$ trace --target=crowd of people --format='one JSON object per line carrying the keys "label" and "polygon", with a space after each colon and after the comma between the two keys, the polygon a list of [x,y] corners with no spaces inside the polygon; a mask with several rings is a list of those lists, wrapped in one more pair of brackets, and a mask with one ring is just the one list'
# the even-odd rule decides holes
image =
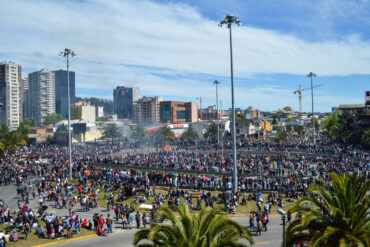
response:
{"label": "crowd of people", "polygon": [[[370,157],[367,151],[354,146],[338,144],[322,136],[314,147],[301,137],[289,137],[284,143],[278,143],[272,140],[252,138],[238,141],[238,149],[237,162],[238,166],[237,193],[233,193],[234,181],[232,175],[233,163],[230,140],[223,140],[224,152],[219,152],[220,147],[217,143],[206,141],[176,143],[171,149],[164,150],[159,148],[154,152],[124,152],[124,145],[73,145],[73,159],[72,174],[73,180],[69,180],[70,170],[68,162],[68,147],[56,145],[45,145],[21,147],[14,153],[5,153],[0,162],[0,187],[15,183],[18,196],[17,209],[10,209],[0,200],[1,224],[9,223],[12,240],[16,239],[16,233],[21,230],[28,234],[34,228],[37,235],[50,238],[71,237],[83,228],[96,231],[99,235],[106,236],[113,231],[112,226],[114,221],[122,223],[122,228],[144,227],[154,220],[155,211],[164,204],[170,206],[187,202],[192,210],[198,210],[205,206],[212,206],[223,203],[229,213],[235,213],[237,207],[242,207],[252,200],[256,203],[258,210],[249,215],[250,227],[259,234],[263,231],[267,231],[268,217],[272,205],[284,206],[284,198],[292,201],[307,193],[305,188],[321,179],[328,180],[331,170],[338,173],[355,172],[370,175]],[[98,206],[101,194],[105,196],[104,200],[108,211],[113,210],[115,217],[96,215],[90,220],[81,218],[75,210],[78,205],[79,211],[87,212]],[[124,202],[133,196],[136,203],[143,203],[154,197],[150,214],[139,214],[131,204]],[[68,209],[69,215],[62,218],[48,214],[44,206],[47,201],[53,202],[56,209]],[[265,203],[261,195],[262,191],[269,193]],[[167,187],[167,193],[157,193],[160,188]],[[37,201],[37,207],[31,208],[29,201]],[[45,228],[39,224],[40,218],[45,222]],[[194,194],[194,189],[200,193]]]}

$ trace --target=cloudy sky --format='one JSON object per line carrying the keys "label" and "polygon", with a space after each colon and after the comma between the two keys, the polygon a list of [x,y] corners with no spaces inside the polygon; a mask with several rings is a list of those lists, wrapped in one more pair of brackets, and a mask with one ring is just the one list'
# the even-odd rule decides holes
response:
{"label": "cloudy sky", "polygon": [[[243,108],[253,106],[262,110],[273,110],[289,105],[298,111],[298,96],[292,92],[301,84],[304,89],[310,86],[310,80],[305,76],[310,70],[318,74],[313,83],[325,85],[315,90],[315,110],[320,111],[330,111],[331,107],[339,104],[364,103],[364,90],[370,90],[370,0],[222,0],[78,0],[1,0],[0,5],[0,60],[12,61],[23,66],[24,74],[44,68],[53,70],[65,68],[65,60],[56,54],[66,47],[72,48],[78,55],[71,60],[71,69],[76,71],[77,95],[112,98],[112,87],[119,85],[140,87],[141,96],[161,95],[166,99],[193,101],[199,96],[203,96],[203,106],[215,104],[215,89],[212,83],[217,78],[221,83],[220,92],[223,108],[231,106],[230,93],[230,62],[228,29],[218,27],[218,22],[230,13],[240,18],[243,26],[233,28],[234,70],[235,80],[236,106]],[[308,90],[303,97],[303,111],[310,111],[310,95]]]}

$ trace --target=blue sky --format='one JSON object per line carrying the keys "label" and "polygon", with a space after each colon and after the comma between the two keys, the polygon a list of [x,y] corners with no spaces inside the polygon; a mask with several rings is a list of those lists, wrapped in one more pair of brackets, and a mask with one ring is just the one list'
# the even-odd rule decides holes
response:
{"label": "blue sky", "polygon": [[[195,101],[198,96],[203,96],[203,106],[215,104],[215,89],[211,83],[216,79],[221,82],[220,93],[224,108],[230,107],[230,73],[228,29],[216,26],[229,12],[239,17],[244,25],[233,28],[234,63],[236,106],[243,108],[253,106],[262,110],[274,110],[289,105],[298,111],[298,97],[292,93],[300,84],[305,88],[311,84],[305,75],[312,70],[318,75],[314,80],[314,84],[325,84],[315,90],[315,110],[320,111],[330,111],[331,107],[339,104],[364,103],[364,90],[370,90],[370,0],[235,0],[223,1],[190,0],[186,1],[164,0],[142,1],[126,0],[64,0],[14,0],[0,2],[0,20],[2,24],[0,33],[0,60],[12,61],[23,66],[24,74],[44,68],[55,70],[65,67],[65,61],[56,54],[68,46],[79,54],[71,60],[71,67],[76,73],[77,95],[112,98],[112,88],[117,85],[138,86],[141,90],[141,96],[159,95],[167,99]],[[310,95],[308,91],[303,96],[303,111],[310,111]]]}

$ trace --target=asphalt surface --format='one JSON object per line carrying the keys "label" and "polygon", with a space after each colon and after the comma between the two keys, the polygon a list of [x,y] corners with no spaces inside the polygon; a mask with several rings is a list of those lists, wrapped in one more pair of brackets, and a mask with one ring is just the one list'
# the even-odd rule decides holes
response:
{"label": "asphalt surface", "polygon": [[[107,237],[96,237],[64,243],[56,244],[51,246],[61,246],[91,247],[98,247],[103,246],[116,247],[126,247],[133,246],[133,239],[136,229],[128,230],[123,230],[121,223],[113,221],[113,234],[111,234]],[[267,227],[268,231],[263,233],[259,236],[254,236],[255,246],[280,247],[282,243],[282,233],[281,216],[270,216],[270,222]],[[0,199],[4,200],[9,208],[13,211],[17,209],[17,205],[18,197],[16,193],[16,185],[0,186]],[[93,214],[96,212],[103,215],[104,219],[110,212],[112,219],[115,213],[111,210],[109,213],[105,208],[96,208],[87,212],[80,212],[80,208],[76,207],[74,209],[81,218],[92,219]],[[45,202],[49,206],[48,213],[60,216],[68,216],[68,209],[56,209],[53,202]],[[245,226],[249,226],[249,217],[233,217],[234,220]],[[38,208],[38,197],[30,201],[30,206],[36,211]],[[33,182],[36,179],[32,179]]]}

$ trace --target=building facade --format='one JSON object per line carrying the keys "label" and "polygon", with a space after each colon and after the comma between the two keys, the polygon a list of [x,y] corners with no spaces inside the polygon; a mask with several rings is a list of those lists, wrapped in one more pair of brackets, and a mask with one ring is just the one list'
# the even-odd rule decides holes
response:
{"label": "building facade", "polygon": [[96,120],[96,108],[88,103],[84,102],[78,102],[73,106],[71,106],[71,120],[82,120],[88,122],[95,122]]}
{"label": "building facade", "polygon": [[189,102],[169,101],[164,101],[160,103],[160,118],[161,122],[166,123],[176,123],[197,122],[198,120],[198,112],[197,103],[193,102]]}
{"label": "building facade", "polygon": [[102,106],[96,106],[96,117],[104,117],[104,107]]}
{"label": "building facade", "polygon": [[21,75],[21,66],[10,63],[0,63],[0,102],[3,106],[0,106],[0,124],[5,124],[11,129],[16,129],[19,125],[23,118],[23,81]]}
{"label": "building facade", "polygon": [[113,91],[113,96],[114,100],[113,104],[114,108],[114,113],[118,115],[118,119],[133,119],[133,105],[135,101],[139,100],[140,94],[140,89],[136,87],[117,86]]}
{"label": "building facade", "polygon": [[133,108],[133,119],[134,123],[141,125],[151,124],[156,123],[160,123],[160,104],[163,100],[163,98],[161,97],[142,97],[144,98],[140,99],[134,103]]}
{"label": "building facade", "polygon": [[54,73],[46,69],[42,69],[42,70],[31,73],[28,74],[28,83],[27,102],[24,102],[28,105],[27,110],[25,117],[35,121],[38,124],[44,124],[46,115],[53,113],[55,113],[55,78]]}
{"label": "building facade", "polygon": [[[55,75],[55,112],[62,115],[64,118],[68,117],[68,84],[67,76],[68,74],[66,70],[58,70],[53,72]],[[70,103],[69,105],[73,105],[75,101],[75,72],[71,71],[69,71],[70,89]]]}

